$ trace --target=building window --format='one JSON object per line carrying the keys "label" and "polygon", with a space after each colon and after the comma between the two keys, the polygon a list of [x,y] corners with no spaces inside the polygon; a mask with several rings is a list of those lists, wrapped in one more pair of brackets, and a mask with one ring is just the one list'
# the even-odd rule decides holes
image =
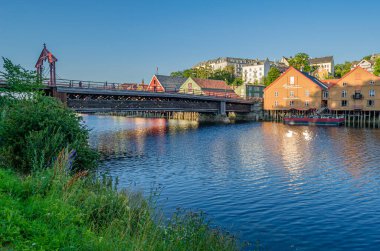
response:
{"label": "building window", "polygon": [[258,93],[254,93],[254,97],[260,97],[260,94]]}
{"label": "building window", "polygon": [[373,89],[369,91],[369,95],[370,97],[374,97],[375,95],[375,89],[374,91]]}
{"label": "building window", "polygon": [[305,92],[305,96],[308,97],[310,96],[310,94],[309,90],[306,90]]}
{"label": "building window", "polygon": [[369,107],[373,107],[375,104],[375,100],[368,100],[367,103],[368,108]]}
{"label": "building window", "polygon": [[294,105],[294,101],[292,99],[289,103],[289,104],[292,108]]}
{"label": "building window", "polygon": [[275,92],[275,97],[278,97],[278,91]]}
{"label": "building window", "polygon": [[305,101],[305,106],[308,107],[309,107],[309,101]]}
{"label": "building window", "polygon": [[294,85],[294,76],[291,76],[290,79],[290,84],[293,85]]}
{"label": "building window", "polygon": [[290,91],[290,97],[294,97],[294,91]]}
{"label": "building window", "polygon": [[328,91],[324,91],[323,94],[323,98],[327,99],[329,95]]}
{"label": "building window", "polygon": [[342,98],[346,98],[347,96],[347,91],[345,90],[343,90],[341,96]]}
{"label": "building window", "polygon": [[343,82],[343,86],[347,86],[347,83],[345,82]]}
{"label": "building window", "polygon": [[274,104],[275,107],[278,107],[278,101],[275,101]]}
{"label": "building window", "polygon": [[348,105],[348,101],[346,100],[342,100],[341,102],[341,106],[344,107],[346,107]]}

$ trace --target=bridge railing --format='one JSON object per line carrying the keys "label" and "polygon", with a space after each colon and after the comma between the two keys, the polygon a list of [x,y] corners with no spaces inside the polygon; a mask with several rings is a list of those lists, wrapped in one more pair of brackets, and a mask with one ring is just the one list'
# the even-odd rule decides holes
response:
{"label": "bridge railing", "polygon": [[[149,90],[147,85],[135,84],[107,82],[91,81],[77,80],[63,79],[56,79],[56,86],[74,88],[98,89],[107,90],[113,90],[117,91],[124,90],[128,91],[151,92],[156,92],[153,90]],[[229,99],[248,100],[262,102],[263,99],[254,97],[250,98],[245,98],[241,97],[235,93],[230,90],[220,91],[212,91],[210,90],[206,91],[196,90],[186,91],[176,88],[165,88],[165,93],[169,93],[186,95],[205,96],[224,98]],[[45,85],[49,85],[49,79],[44,79],[43,82]],[[0,79],[0,84],[5,84],[4,80]]]}

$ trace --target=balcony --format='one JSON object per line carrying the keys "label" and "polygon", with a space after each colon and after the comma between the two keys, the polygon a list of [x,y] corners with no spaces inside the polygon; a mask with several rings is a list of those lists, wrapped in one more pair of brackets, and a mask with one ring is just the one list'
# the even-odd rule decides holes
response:
{"label": "balcony", "polygon": [[363,99],[363,95],[360,93],[354,93],[356,94],[352,95],[352,98],[355,100],[359,100]]}

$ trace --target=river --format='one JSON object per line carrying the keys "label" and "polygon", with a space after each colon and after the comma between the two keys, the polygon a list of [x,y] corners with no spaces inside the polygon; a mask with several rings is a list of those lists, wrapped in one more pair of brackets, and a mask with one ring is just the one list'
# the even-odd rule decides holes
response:
{"label": "river", "polygon": [[267,250],[380,250],[380,130],[345,128],[303,127],[288,126],[278,123],[263,122],[221,125],[200,125],[195,122],[154,119],[130,118],[111,116],[83,115],[84,121],[91,130],[90,143],[106,156],[99,170],[119,179],[119,187],[140,191],[149,196],[152,190],[160,191],[159,202],[165,212],[170,214],[178,208],[204,211],[212,222],[238,236],[241,240],[248,241]]}

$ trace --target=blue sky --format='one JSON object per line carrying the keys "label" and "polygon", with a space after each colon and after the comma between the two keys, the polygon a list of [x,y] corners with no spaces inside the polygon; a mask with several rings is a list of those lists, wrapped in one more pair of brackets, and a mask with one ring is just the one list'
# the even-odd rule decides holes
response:
{"label": "blue sky", "polygon": [[0,56],[4,56],[25,67],[32,69],[45,41],[50,50],[58,58],[57,71],[59,77],[75,79],[123,82],[138,82],[144,78],[147,83],[158,66],[160,74],[168,74],[173,71],[188,68],[202,60],[225,56],[263,59],[267,57],[272,60],[304,51],[313,57],[333,55],[337,63],[347,60],[359,59],[363,56],[380,51],[380,21],[379,17],[380,1],[321,0],[315,1],[234,0],[222,1],[213,0],[157,1],[131,0],[119,1],[114,0],[102,1],[68,0],[62,1],[0,0]]}

